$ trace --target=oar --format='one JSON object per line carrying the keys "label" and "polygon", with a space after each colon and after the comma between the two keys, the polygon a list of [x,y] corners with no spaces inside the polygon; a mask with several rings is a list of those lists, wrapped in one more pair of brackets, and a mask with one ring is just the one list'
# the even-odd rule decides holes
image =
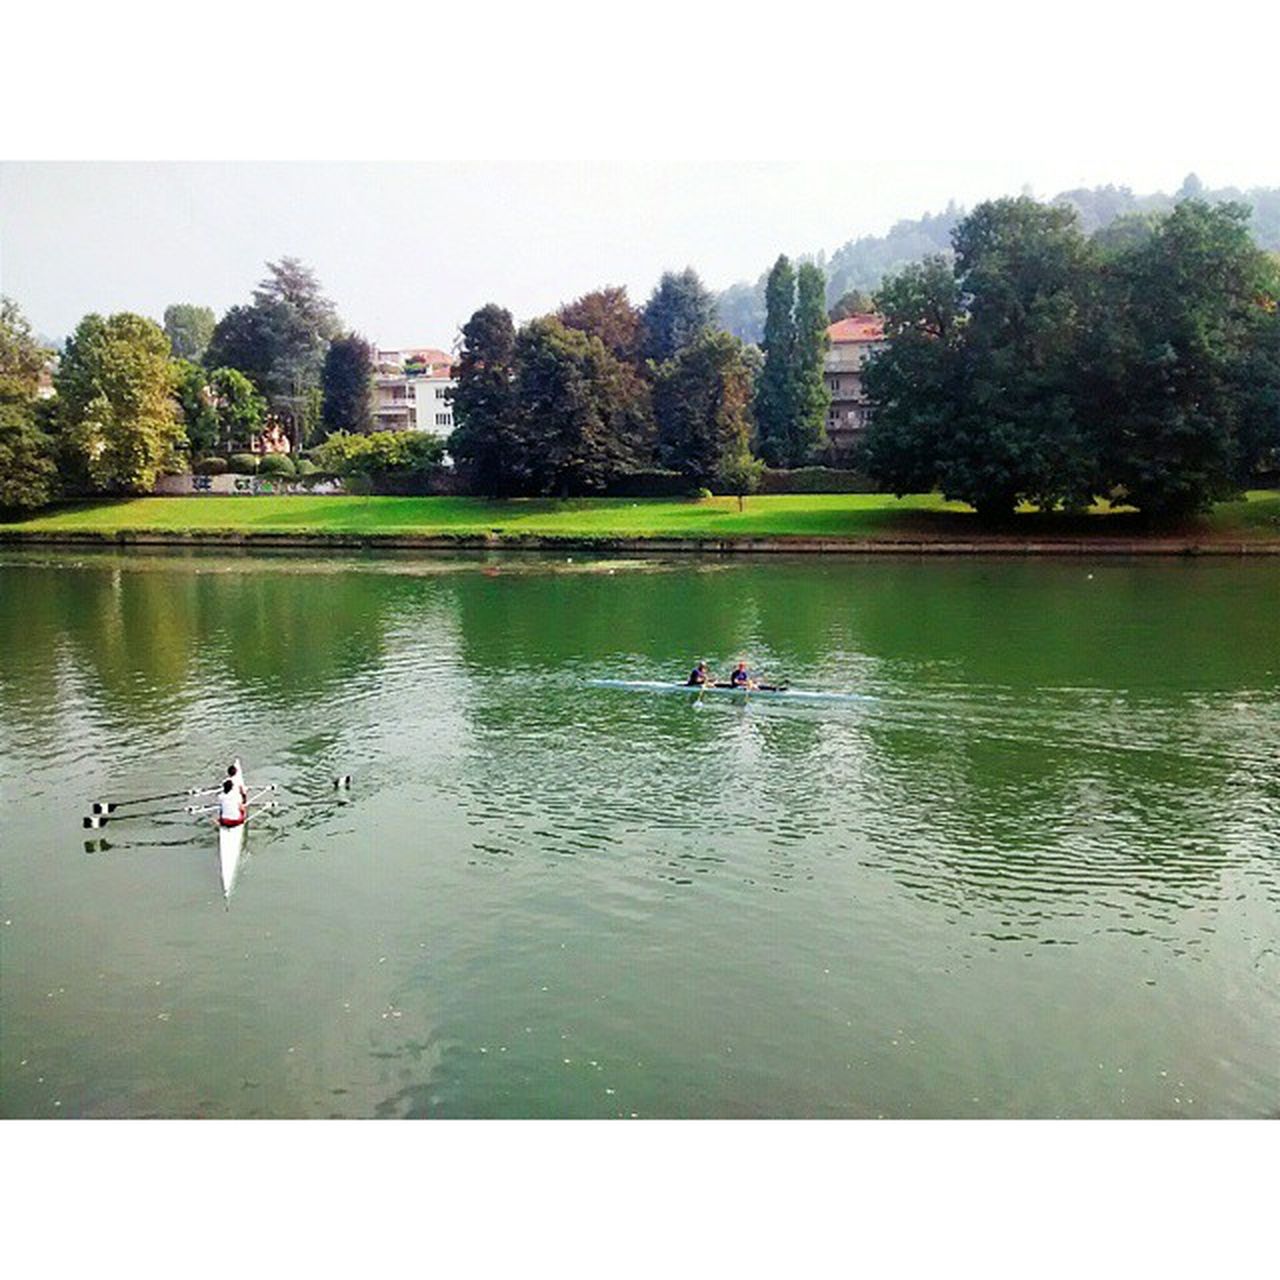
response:
{"label": "oar", "polygon": [[136,812],[114,816],[110,816],[105,813],[95,813],[82,819],[84,829],[92,830],[101,829],[111,822],[118,822],[143,818],[152,818],[170,816],[175,812],[173,810],[163,809],[151,811]]}
{"label": "oar", "polygon": [[189,797],[198,795],[211,794],[220,788],[214,787],[208,788],[190,788],[180,791],[106,802],[92,802],[91,811],[94,815],[112,814],[118,807],[157,802],[163,800]]}

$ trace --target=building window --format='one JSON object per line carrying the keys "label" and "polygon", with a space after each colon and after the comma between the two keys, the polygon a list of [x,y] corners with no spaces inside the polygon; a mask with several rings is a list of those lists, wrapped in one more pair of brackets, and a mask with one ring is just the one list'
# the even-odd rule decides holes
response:
{"label": "building window", "polygon": [[436,426],[452,426],[452,421],[450,413],[437,413],[435,416]]}
{"label": "building window", "polygon": [[440,387],[435,388],[435,394],[437,399],[441,399],[445,398],[446,392],[446,388]]}
{"label": "building window", "polygon": [[839,378],[833,377],[828,380],[829,389],[833,392],[838,392],[840,389],[840,382]]}

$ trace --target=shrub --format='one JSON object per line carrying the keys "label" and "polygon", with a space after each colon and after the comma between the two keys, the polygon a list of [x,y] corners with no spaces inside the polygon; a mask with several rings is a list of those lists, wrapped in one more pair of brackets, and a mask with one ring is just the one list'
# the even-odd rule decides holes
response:
{"label": "shrub", "polygon": [[265,476],[292,477],[297,474],[297,470],[292,459],[286,454],[267,454],[261,460],[258,467],[258,474]]}
{"label": "shrub", "polygon": [[228,461],[228,470],[233,473],[244,475],[252,475],[257,473],[259,462],[258,458],[255,454],[240,453],[231,455]]}
{"label": "shrub", "polygon": [[709,499],[714,496],[711,490],[704,487],[700,487],[694,491],[693,496],[700,501]]}
{"label": "shrub", "polygon": [[195,474],[210,476],[225,474],[228,470],[228,462],[226,458],[219,456],[211,456],[199,460],[194,463],[192,469]]}
{"label": "shrub", "polygon": [[318,474],[320,469],[310,458],[302,457],[297,460],[295,467],[295,472],[298,477],[304,477]]}
{"label": "shrub", "polygon": [[441,467],[445,449],[443,441],[433,435],[416,432],[379,432],[363,435],[334,432],[321,444],[310,452],[320,470],[343,476],[366,475],[376,484],[379,477],[425,477]]}

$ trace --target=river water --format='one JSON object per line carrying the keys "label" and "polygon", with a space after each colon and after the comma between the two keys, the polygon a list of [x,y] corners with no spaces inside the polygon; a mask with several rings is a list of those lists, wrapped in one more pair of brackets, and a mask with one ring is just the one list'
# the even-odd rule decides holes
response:
{"label": "river water", "polygon": [[[1280,1112],[1280,563],[1257,561],[450,558],[0,551],[0,1107],[5,1116],[436,1117],[1254,1117]],[[277,782],[281,807],[251,826],[238,882],[224,902],[213,827],[161,801],[98,832],[81,829],[90,801],[170,792],[214,779],[237,753],[253,780]],[[739,655],[797,688],[863,692],[875,701],[808,705],[595,688],[589,678],[679,679],[700,655],[722,670]]]}

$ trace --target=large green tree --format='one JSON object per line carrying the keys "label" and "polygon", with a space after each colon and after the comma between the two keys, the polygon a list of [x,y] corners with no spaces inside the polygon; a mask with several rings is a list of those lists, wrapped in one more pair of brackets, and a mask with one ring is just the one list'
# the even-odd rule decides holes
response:
{"label": "large green tree", "polygon": [[1104,472],[1130,502],[1156,517],[1174,518],[1198,511],[1240,489],[1274,438],[1268,427],[1269,407],[1275,404],[1277,365],[1268,355],[1275,338],[1270,317],[1275,304],[1275,272],[1248,235],[1248,208],[1232,204],[1214,206],[1188,198],[1155,225],[1150,234],[1122,248],[1107,261],[1104,282],[1105,313],[1092,363],[1090,386],[1097,409],[1096,431]]}
{"label": "large green tree", "polygon": [[197,363],[201,362],[216,327],[216,316],[210,307],[180,303],[170,305],[165,309],[163,327],[170,341],[172,352],[175,358]]}
{"label": "large green tree", "polygon": [[797,388],[796,383],[795,271],[789,259],[781,254],[770,271],[766,287],[766,314],[763,343],[764,365],[756,387],[755,413],[760,451],[766,462],[775,467],[791,465],[796,429]]}
{"label": "large green tree", "polygon": [[323,370],[323,425],[327,431],[369,432],[372,428],[374,407],[373,401],[374,353],[372,345],[359,335],[352,333],[332,341],[326,355]]}
{"label": "large green tree", "polygon": [[176,373],[168,338],[155,322],[129,312],[110,316],[86,315],[66,344],[56,377],[58,427],[63,443],[90,487],[101,492],[149,492],[161,471],[175,465],[185,437],[174,396]]}
{"label": "large green tree", "polygon": [[968,302],[969,322],[965,329],[966,397],[944,454],[943,485],[948,494],[969,502],[993,519],[1009,515],[1025,499],[1043,507],[1085,505],[1100,486],[1095,453],[1087,437],[1089,409],[1079,376],[1084,341],[1093,320],[1091,306],[1096,278],[1095,260],[1072,208],[1044,205],[1023,197],[982,203],[960,223],[954,236],[956,278]]}
{"label": "large green tree", "polygon": [[692,484],[708,487],[734,463],[742,463],[741,476],[749,473],[752,384],[742,342],[728,333],[707,331],[671,359],[656,368],[653,390],[653,408],[657,429],[657,455],[661,466],[683,473]]}
{"label": "large green tree", "polygon": [[1093,322],[1097,274],[1093,250],[1080,234],[1074,211],[1019,198],[981,204],[955,228],[953,264],[938,258],[904,272],[877,295],[891,349],[874,360],[864,376],[876,412],[866,440],[867,464],[880,483],[899,492],[936,483],[948,497],[972,503],[987,520],[1006,518],[1021,501],[1074,507],[1086,502],[1102,483],[1089,428],[1094,413],[1082,374],[1085,339]]}
{"label": "large green tree", "polygon": [[522,458],[521,470],[534,491],[564,497],[602,491],[612,479],[640,467],[651,449],[652,420],[648,400],[632,370],[614,357],[599,339],[567,327],[552,317],[534,320],[520,330],[516,340],[516,376],[517,432]]}
{"label": "large green tree", "polygon": [[501,497],[518,491],[523,481],[523,456],[518,445],[514,383],[516,334],[512,313],[491,302],[477,310],[462,328],[462,342],[455,371],[456,384],[450,395],[456,425],[448,440],[448,450],[472,491]]}
{"label": "large green tree", "polygon": [[716,320],[716,305],[714,296],[707,290],[692,266],[679,273],[664,272],[643,310],[642,355],[659,363],[670,359],[680,350],[693,342],[704,329],[714,327]]}

